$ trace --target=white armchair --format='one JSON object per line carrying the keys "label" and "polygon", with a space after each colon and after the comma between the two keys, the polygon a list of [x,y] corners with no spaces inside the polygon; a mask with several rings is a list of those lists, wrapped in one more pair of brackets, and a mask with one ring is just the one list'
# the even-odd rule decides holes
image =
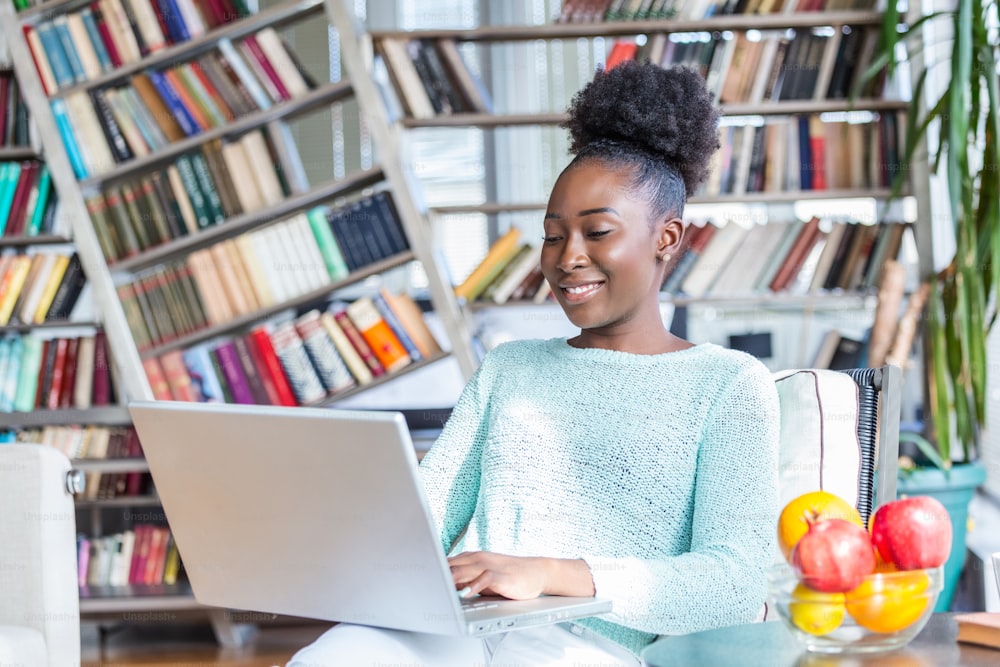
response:
{"label": "white armchair", "polygon": [[79,598],[76,553],[76,528],[74,504],[70,488],[71,464],[64,454],[51,447],[34,444],[0,445],[0,665],[15,665],[27,667],[77,667],[81,661]]}

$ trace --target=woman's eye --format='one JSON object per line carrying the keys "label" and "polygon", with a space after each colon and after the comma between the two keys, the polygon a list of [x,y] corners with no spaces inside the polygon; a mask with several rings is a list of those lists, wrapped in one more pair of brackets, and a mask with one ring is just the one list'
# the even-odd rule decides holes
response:
{"label": "woman's eye", "polygon": [[555,236],[543,236],[543,242],[548,243],[554,243],[559,241],[561,237]]}
{"label": "woman's eye", "polygon": [[588,237],[593,238],[598,238],[610,233],[611,230],[596,230],[588,233]]}

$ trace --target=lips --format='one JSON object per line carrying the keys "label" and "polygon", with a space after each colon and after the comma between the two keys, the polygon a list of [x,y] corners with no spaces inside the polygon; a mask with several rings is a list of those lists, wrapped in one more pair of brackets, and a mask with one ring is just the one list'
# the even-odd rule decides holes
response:
{"label": "lips", "polygon": [[604,286],[604,282],[597,281],[572,285],[561,285],[560,287],[565,297],[568,302],[579,302],[588,299],[592,296]]}

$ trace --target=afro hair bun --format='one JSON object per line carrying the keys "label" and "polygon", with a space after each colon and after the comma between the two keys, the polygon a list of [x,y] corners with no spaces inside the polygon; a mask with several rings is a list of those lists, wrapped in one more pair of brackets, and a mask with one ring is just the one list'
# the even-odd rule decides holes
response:
{"label": "afro hair bun", "polygon": [[681,174],[689,196],[707,178],[709,161],[719,146],[718,125],[719,113],[702,77],[693,69],[686,67],[663,68],[654,64],[626,61],[608,71],[599,71],[593,80],[575,95],[569,107],[569,119],[561,125],[570,131],[572,140],[570,152],[576,154],[595,141],[631,144],[669,163]]}

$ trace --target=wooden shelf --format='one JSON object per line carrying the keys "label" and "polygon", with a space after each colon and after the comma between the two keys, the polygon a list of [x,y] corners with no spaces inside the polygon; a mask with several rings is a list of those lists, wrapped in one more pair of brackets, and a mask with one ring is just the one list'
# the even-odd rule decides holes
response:
{"label": "wooden shelf", "polygon": [[148,463],[142,458],[102,459],[82,459],[78,458],[72,460],[72,468],[85,472],[110,473],[135,472],[148,472],[149,468]]}
{"label": "wooden shelf", "polygon": [[131,160],[106,173],[89,177],[80,181],[80,187],[85,191],[93,191],[103,184],[115,181],[122,181],[137,173],[169,163],[175,158],[185,153],[196,150],[203,144],[218,138],[225,138],[242,135],[250,131],[257,129],[274,120],[290,118],[307,113],[321,106],[333,103],[352,95],[352,88],[349,83],[337,82],[323,85],[298,98],[277,104],[265,110],[260,110],[244,116],[222,126],[216,127],[168,145],[149,155]]}
{"label": "wooden shelf", "polygon": [[101,508],[138,507],[160,507],[160,501],[158,497],[153,495],[134,495],[132,496],[119,496],[111,498],[90,500],[78,498],[75,502],[76,509]]}
{"label": "wooden shelf", "polygon": [[878,296],[874,291],[870,293],[847,293],[840,291],[821,292],[805,294],[776,293],[764,294],[737,294],[701,297],[697,298],[678,296],[663,295],[662,301],[677,306],[716,306],[733,309],[749,307],[760,308],[830,308],[834,309],[874,307]]}
{"label": "wooden shelf", "polygon": [[[754,308],[785,308],[852,309],[874,307],[878,297],[875,292],[867,293],[831,291],[804,294],[774,293],[765,294],[759,293],[696,297],[661,295],[661,302],[681,306],[696,306],[717,307],[729,309]],[[525,300],[511,301],[501,304],[479,301],[467,303],[465,307],[471,312],[503,308],[537,308],[547,306],[559,309],[558,303],[550,298],[540,304]]]}
{"label": "wooden shelf", "polygon": [[368,277],[405,264],[417,258],[412,251],[406,251],[372,264],[350,274],[345,278],[314,290],[288,301],[235,318],[227,322],[200,330],[166,343],[152,347],[140,352],[143,359],[158,356],[171,350],[187,347],[214,337],[228,334],[249,326],[261,323],[267,319],[282,312],[320,303],[339,289],[361,281]]}
{"label": "wooden shelf", "polygon": [[[101,88],[121,81],[134,74],[147,69],[165,66],[189,59],[213,48],[218,41],[224,38],[237,39],[267,27],[279,27],[290,22],[306,18],[323,11],[323,0],[292,0],[226,24],[187,41],[171,45],[132,63],[126,63],[115,69],[91,80],[59,89],[51,98],[64,97],[73,92]],[[58,9],[65,10],[65,6]]]}
{"label": "wooden shelf", "polygon": [[66,425],[87,424],[113,426],[131,424],[131,418],[126,407],[122,406],[106,406],[82,409],[37,410],[30,412],[20,412],[0,413],[0,428],[34,428],[52,425]]}
{"label": "wooden shelf", "polygon": [[91,614],[129,612],[184,610],[201,609],[202,605],[196,601],[187,581],[174,584],[111,586],[80,586],[80,614]]}
{"label": "wooden shelf", "polygon": [[699,20],[672,19],[641,21],[619,21],[576,23],[553,23],[529,26],[487,26],[471,29],[451,29],[408,31],[371,31],[371,37],[376,40],[385,38],[406,39],[431,39],[450,38],[459,41],[531,41],[547,39],[569,39],[630,36],[654,33],[679,33],[725,31],[770,30],[824,26],[860,25],[881,26],[883,15],[879,12],[855,11],[805,12],[769,14],[744,14],[717,16]]}
{"label": "wooden shelf", "polygon": [[0,334],[7,333],[23,333],[38,330],[44,330],[74,328],[96,328],[100,327],[100,323],[89,321],[84,321],[80,322],[64,320],[46,322],[39,324],[23,324],[17,323],[0,326]]}
{"label": "wooden shelf", "polygon": [[109,264],[111,271],[137,271],[150,266],[183,256],[191,252],[287,217],[297,212],[349,193],[369,187],[383,180],[385,176],[379,167],[352,174],[342,179],[316,187],[305,193],[290,196],[273,206],[257,211],[241,214],[216,225],[208,227],[195,234],[184,236],[154,247],[135,256]]}
{"label": "wooden shelf", "polygon": [[[891,194],[891,188],[875,188],[873,189],[844,189],[772,192],[759,192],[710,196],[695,196],[688,199],[687,205],[700,205],[746,203],[781,203],[833,199],[865,199],[888,200]],[[548,204],[541,202],[503,203],[488,202],[480,204],[433,206],[430,210],[433,214],[444,215],[475,213],[494,215],[501,213],[536,211],[544,210]],[[912,196],[903,192],[902,197]]]}
{"label": "wooden shelf", "polygon": [[[908,109],[908,103],[896,100],[875,99],[845,100],[793,100],[762,103],[737,103],[720,106],[723,117],[748,116],[802,115],[832,112],[865,111],[902,111]],[[539,112],[533,113],[491,114],[485,113],[461,113],[437,116],[428,119],[404,118],[399,121],[402,126],[409,128],[472,127],[487,128],[521,126],[557,125],[567,120],[566,112]]]}
{"label": "wooden shelf", "polygon": [[0,237],[0,248],[5,247],[25,247],[45,245],[72,244],[71,239],[61,235],[50,235],[24,236],[16,236]]}
{"label": "wooden shelf", "polygon": [[4,146],[0,148],[0,161],[12,161],[38,159],[39,155],[34,149],[29,146],[25,147],[17,146]]}
{"label": "wooden shelf", "polygon": [[451,355],[447,352],[442,352],[428,358],[413,362],[400,370],[377,377],[367,384],[353,387],[309,404],[310,407],[318,407],[327,406],[354,395],[404,375],[428,366]]}

